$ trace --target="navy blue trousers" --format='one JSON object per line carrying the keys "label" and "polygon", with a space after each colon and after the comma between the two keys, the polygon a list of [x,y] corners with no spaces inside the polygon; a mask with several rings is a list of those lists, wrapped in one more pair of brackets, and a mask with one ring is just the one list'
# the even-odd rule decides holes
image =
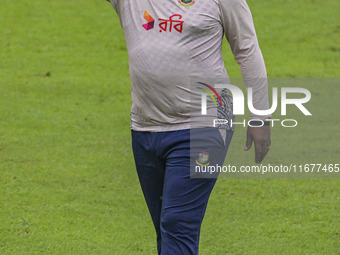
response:
{"label": "navy blue trousers", "polygon": [[216,176],[212,177],[209,175],[195,174],[195,165],[222,165],[224,161],[233,133],[228,130],[224,140],[217,128],[204,128],[197,129],[162,132],[146,132],[132,131],[132,144],[139,181],[157,234],[157,241],[158,255],[191,255],[198,254],[198,250],[200,230],[210,194],[216,181]]}

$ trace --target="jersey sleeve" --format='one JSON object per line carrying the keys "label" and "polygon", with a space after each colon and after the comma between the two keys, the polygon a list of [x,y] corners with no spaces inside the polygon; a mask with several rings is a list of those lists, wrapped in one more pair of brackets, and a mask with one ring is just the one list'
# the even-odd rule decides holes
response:
{"label": "jersey sleeve", "polygon": [[[221,20],[225,35],[229,43],[235,59],[240,67],[247,90],[252,87],[253,93],[253,105],[256,110],[266,110],[269,108],[267,75],[264,60],[258,42],[251,12],[245,0],[219,0],[221,15]],[[260,116],[252,113],[250,119],[263,119],[270,118],[270,115]]]}
{"label": "jersey sleeve", "polygon": [[108,0],[107,1],[112,3],[110,4],[112,4],[114,8],[117,13],[118,14],[119,14],[118,5],[118,1],[120,0]]}

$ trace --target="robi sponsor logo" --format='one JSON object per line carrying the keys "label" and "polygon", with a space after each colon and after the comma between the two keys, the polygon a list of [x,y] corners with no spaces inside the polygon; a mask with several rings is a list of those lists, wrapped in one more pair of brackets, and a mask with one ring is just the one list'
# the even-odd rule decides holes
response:
{"label": "robi sponsor logo", "polygon": [[[174,14],[167,19],[158,18],[159,23],[158,25],[160,30],[159,31],[160,33],[165,32],[171,32],[175,31],[179,33],[183,33],[183,27],[184,21],[180,20],[182,19],[182,15],[178,14]],[[143,28],[148,31],[154,28],[155,22],[155,20],[145,9],[143,17],[147,22],[147,23],[142,25]]]}
{"label": "robi sponsor logo", "polygon": [[144,16],[144,18],[148,23],[141,25],[146,29],[144,30],[149,30],[154,28],[154,25],[155,21],[151,15],[145,10],[144,14],[143,18]]}

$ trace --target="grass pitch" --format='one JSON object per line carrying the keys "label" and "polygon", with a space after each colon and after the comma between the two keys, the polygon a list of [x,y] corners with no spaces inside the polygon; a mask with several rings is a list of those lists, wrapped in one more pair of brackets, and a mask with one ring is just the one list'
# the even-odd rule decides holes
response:
{"label": "grass pitch", "polygon": [[[103,0],[18,1],[2,0],[0,4],[0,214],[0,254],[8,255],[19,254],[156,254],[155,235],[139,185],[133,162],[129,126],[130,93],[127,54],[122,31],[112,7]],[[340,179],[220,179],[213,192],[202,228],[200,252],[207,255],[236,254],[340,254]],[[312,1],[305,0],[289,1],[261,1],[248,1],[253,13],[260,43],[270,77],[334,78],[340,76],[339,59],[339,0]],[[265,162],[275,164],[296,162],[311,163],[316,160],[328,163],[339,163],[339,90],[337,86],[314,85],[309,87],[313,96],[309,106],[313,114],[311,119],[301,118],[301,126],[293,132],[278,128],[273,130],[271,151]],[[237,129],[227,159],[234,164],[251,164],[253,160],[251,153],[242,151],[245,140],[244,130]],[[224,48],[226,66],[231,77],[240,77],[240,73],[225,43]]]}

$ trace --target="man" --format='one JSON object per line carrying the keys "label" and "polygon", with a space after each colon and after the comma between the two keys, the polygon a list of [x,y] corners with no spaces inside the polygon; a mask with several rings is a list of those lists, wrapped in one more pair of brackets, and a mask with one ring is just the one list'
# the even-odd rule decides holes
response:
{"label": "man", "polygon": [[[222,58],[221,50],[223,35],[227,38],[236,60],[240,66],[246,86],[253,88],[253,106],[259,110],[268,110],[268,94],[265,65],[258,43],[251,14],[245,0],[128,0],[110,0],[118,15],[124,32],[129,56],[132,101],[131,116],[132,143],[136,166],[143,193],[156,230],[158,254],[165,255],[185,255],[198,254],[198,248],[200,229],[210,194],[217,178],[207,178],[203,175],[196,175],[192,169],[196,165],[202,166],[223,164],[233,132],[233,126],[223,125],[216,129],[209,124],[210,119],[224,117],[231,121],[232,100],[227,91],[223,90],[217,93],[210,82],[219,83],[228,83],[229,79]],[[256,163],[260,163],[267,154],[270,143],[270,126],[264,125],[257,127],[248,127],[246,147],[248,151],[254,142]],[[200,110],[194,103],[198,95],[190,95],[196,86],[203,90],[212,89],[219,97],[219,104],[217,108],[210,101],[207,116],[191,114]],[[264,120],[270,116],[252,116],[250,118]]]}

